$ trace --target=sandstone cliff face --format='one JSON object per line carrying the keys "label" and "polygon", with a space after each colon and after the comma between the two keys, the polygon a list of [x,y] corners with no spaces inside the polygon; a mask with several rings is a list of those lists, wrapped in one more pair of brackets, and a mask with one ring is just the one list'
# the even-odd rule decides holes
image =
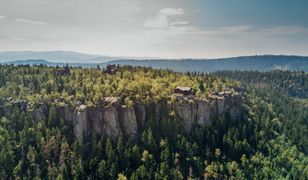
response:
{"label": "sandstone cliff face", "polygon": [[197,124],[199,125],[203,125],[209,123],[210,119],[210,106],[208,101],[198,101],[197,106],[197,114],[196,116],[197,120]]}
{"label": "sandstone cliff face", "polygon": [[[197,98],[193,96],[176,96],[176,102],[172,104],[166,102],[168,101],[161,101],[157,103],[152,103],[146,104],[136,103],[131,107],[121,105],[117,98],[111,97],[105,98],[101,104],[89,107],[80,103],[76,108],[68,104],[57,108],[57,114],[58,118],[62,118],[73,125],[75,135],[81,143],[83,141],[83,137],[92,134],[97,134],[115,139],[122,134],[127,136],[134,137],[146,127],[149,121],[153,121],[159,125],[166,119],[171,111],[174,111],[177,119],[188,134],[195,126],[201,126],[209,123],[213,120],[215,120],[226,113],[229,113],[232,119],[239,119],[241,114],[241,94],[234,92],[236,93],[221,93],[207,97],[209,98]],[[43,116],[48,117],[48,106],[43,104],[32,110],[34,120],[40,120]],[[12,107],[7,107],[3,110],[7,112],[12,112]],[[22,102],[20,106],[22,110],[28,105]]]}
{"label": "sandstone cliff face", "polygon": [[197,105],[195,103],[188,100],[182,100],[181,102],[177,102],[175,106],[175,111],[179,120],[181,120],[182,126],[186,132],[189,132],[192,128],[196,122],[197,109]]}
{"label": "sandstone cliff face", "polygon": [[81,141],[82,141],[83,137],[88,131],[88,121],[87,110],[85,105],[83,105],[77,108],[75,114],[76,112],[76,117],[73,123],[74,127],[74,132],[76,137]]}
{"label": "sandstone cliff face", "polygon": [[112,106],[105,108],[103,114],[103,121],[104,123],[103,130],[102,134],[112,138],[115,138],[119,136],[122,132],[120,126],[119,118],[119,114],[117,109],[115,106]]}
{"label": "sandstone cliff face", "polygon": [[103,111],[102,107],[98,106],[96,107],[94,107],[88,108],[87,113],[87,118],[89,123],[90,121],[90,132],[91,130],[96,134],[102,134],[103,130],[104,123],[103,120]]}
{"label": "sandstone cliff face", "polygon": [[133,107],[122,106],[121,115],[120,121],[122,128],[124,134],[129,136],[132,137],[136,136],[137,132],[137,122],[136,115],[135,111]]}
{"label": "sandstone cliff face", "polygon": [[140,104],[136,103],[134,106],[135,113],[136,117],[137,125],[138,130],[140,131],[144,129],[146,125],[146,113],[145,106],[144,104]]}
{"label": "sandstone cliff face", "polygon": [[189,132],[197,125],[201,126],[207,124],[212,120],[215,120],[222,116],[226,113],[229,113],[231,118],[234,119],[239,118],[241,113],[241,98],[240,94],[236,93],[234,94],[227,94],[213,95],[206,99],[195,99],[185,98],[179,97],[180,101],[176,103],[175,109],[178,119],[182,121],[182,125],[185,131]]}

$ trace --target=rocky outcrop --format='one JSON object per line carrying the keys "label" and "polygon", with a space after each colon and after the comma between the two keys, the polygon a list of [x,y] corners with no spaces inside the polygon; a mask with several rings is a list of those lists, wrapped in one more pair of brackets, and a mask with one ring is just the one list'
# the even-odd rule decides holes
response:
{"label": "rocky outcrop", "polygon": [[84,134],[85,136],[88,132],[88,124],[87,107],[84,105],[82,105],[77,108],[75,114],[76,112],[76,117],[73,123],[74,125],[74,132],[76,137],[81,141],[82,141]]}
{"label": "rocky outcrop", "polygon": [[[175,112],[175,117],[180,123],[184,131],[188,133],[195,127],[205,125],[225,114],[229,114],[232,119],[237,119],[241,117],[241,94],[236,92],[220,92],[222,93],[213,94],[206,98],[195,97],[194,95],[175,94],[174,96],[176,100],[171,103],[165,99],[155,103],[154,102],[148,103],[136,103],[130,107],[122,105],[117,97],[108,97],[104,99],[99,104],[88,106],[78,102],[76,108],[69,104],[62,104],[61,106],[57,106],[57,117],[62,118],[73,125],[75,135],[81,143],[84,137],[91,134],[96,134],[109,137],[115,139],[122,134],[127,136],[134,137],[145,128],[150,123],[156,123],[159,127],[162,121],[168,118],[171,111]],[[48,107],[46,104],[42,104],[32,110],[34,119],[37,120],[48,117]],[[23,101],[15,102],[14,106],[16,106],[23,110],[29,106]],[[11,112],[11,108],[6,107],[5,111]]]}
{"label": "rocky outcrop", "polygon": [[239,118],[242,110],[241,105],[241,97],[239,93],[220,93],[215,95],[210,95],[207,99],[203,98],[197,98],[193,96],[178,96],[177,98],[178,100],[174,108],[178,119],[181,120],[183,128],[186,132],[190,132],[195,126],[201,126],[207,124],[212,120],[215,120],[227,113],[231,115],[229,116],[233,119]]}
{"label": "rocky outcrop", "polygon": [[176,102],[175,109],[176,115],[177,113],[177,118],[180,119],[182,126],[186,132],[189,132],[192,128],[196,122],[197,109],[197,105],[194,101],[186,100],[181,100],[183,101]]}
{"label": "rocky outcrop", "polygon": [[104,109],[100,106],[96,106],[98,107],[92,107],[88,108],[87,113],[87,118],[89,123],[90,121],[90,132],[91,130],[96,134],[102,134],[104,125],[105,124],[103,120],[103,114],[104,114],[102,110]]}
{"label": "rocky outcrop", "polygon": [[210,108],[209,101],[198,101],[197,104],[197,116],[196,114],[197,122],[195,122],[199,125],[203,125],[209,123],[210,119]]}
{"label": "rocky outcrop", "polygon": [[117,104],[113,104],[113,105],[108,106],[104,109],[103,116],[103,121],[104,123],[103,130],[102,134],[112,138],[117,138],[122,132],[120,127],[119,114],[117,108],[118,105]]}
{"label": "rocky outcrop", "polygon": [[136,103],[134,106],[135,113],[136,117],[137,125],[138,130],[140,131],[144,129],[146,125],[146,114],[145,105],[143,104]]}
{"label": "rocky outcrop", "polygon": [[137,133],[137,120],[135,111],[133,107],[122,106],[121,112],[121,116],[120,121],[122,128],[124,134],[129,136],[131,137],[135,137]]}

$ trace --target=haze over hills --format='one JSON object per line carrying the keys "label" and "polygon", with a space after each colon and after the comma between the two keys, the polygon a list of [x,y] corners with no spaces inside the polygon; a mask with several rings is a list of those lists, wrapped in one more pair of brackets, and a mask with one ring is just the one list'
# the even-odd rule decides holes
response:
{"label": "haze over hills", "polygon": [[29,66],[37,65],[52,66],[50,67],[61,66],[66,66],[68,63],[71,66],[75,67],[79,67],[79,66],[87,68],[92,68],[97,67],[98,64],[103,67],[107,65],[107,63],[77,63],[71,62],[73,63],[54,62],[49,61],[42,59],[30,59],[26,60],[18,60],[14,61],[0,62],[0,64],[5,64],[22,65],[31,65]]}
{"label": "haze over hills", "polygon": [[270,55],[264,55],[260,56],[249,56],[235,57],[215,59],[194,59],[172,60],[165,59],[155,60],[114,60],[107,63],[112,64],[128,65],[139,66],[144,66],[149,67],[166,69],[166,68],[181,72],[193,71],[202,72],[210,72],[226,70],[257,70],[262,71],[279,69],[282,70],[308,71],[308,57],[298,56],[271,55]]}
{"label": "haze over hills", "polygon": [[0,52],[0,62],[8,62],[24,60],[44,59],[44,60],[52,62],[63,63],[103,63],[111,60],[127,58],[130,59],[132,58],[124,57],[117,57],[101,55],[92,55],[83,53],[68,51],[6,51],[4,52]]}
{"label": "haze over hills", "polygon": [[37,65],[41,64],[49,66],[62,66],[68,63],[72,66],[93,67],[100,65],[100,67],[104,67],[108,64],[113,64],[152,67],[162,69],[170,69],[181,72],[193,71],[202,72],[211,72],[225,70],[257,70],[261,71],[278,69],[285,70],[304,71],[308,71],[308,57],[302,56],[269,55],[251,56],[246,56],[212,59],[164,59],[152,58],[152,59],[141,57],[142,58],[130,57],[116,57],[110,56],[92,55],[75,52],[63,51],[47,51],[43,52],[25,51],[18,51],[16,52],[0,52],[0,63],[4,64],[5,63],[18,65],[21,64]]}

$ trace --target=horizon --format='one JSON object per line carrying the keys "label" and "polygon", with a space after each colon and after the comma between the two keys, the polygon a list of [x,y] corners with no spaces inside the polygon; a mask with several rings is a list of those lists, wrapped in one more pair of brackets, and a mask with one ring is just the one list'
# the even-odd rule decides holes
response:
{"label": "horizon", "polygon": [[239,0],[227,1],[200,0],[188,1],[180,0],[164,1],[160,0],[156,2],[137,0],[127,2],[116,0],[111,2],[103,0],[84,1],[78,0],[53,1],[27,0],[22,2],[16,0],[0,1],[0,51],[54,51],[59,50],[101,55],[131,57],[156,57],[168,59],[184,59],[191,58],[196,59],[205,58],[210,59],[243,56],[249,56],[259,54],[293,55],[308,56],[308,13],[306,9],[308,2],[304,0],[289,1],[285,0],[280,1],[266,0],[243,2]]}
{"label": "horizon", "polygon": [[[83,55],[92,56],[95,58],[103,57],[114,58],[110,61],[115,60],[191,60],[210,60],[221,59],[238,58],[245,57],[274,56],[298,57],[308,57],[308,55],[292,54],[260,54],[242,55],[228,56],[214,57],[210,58],[206,57],[195,58],[191,57],[173,58],[161,57],[152,57],[124,56],[120,56],[105,54],[95,54],[80,52],[76,51],[56,50],[45,50],[41,51],[33,50],[23,50],[19,51],[0,51],[0,53],[51,53],[58,53],[56,52],[63,53],[71,53]],[[44,59],[45,58],[41,58],[36,59],[13,59],[18,61],[21,60],[45,60],[51,62],[53,62],[48,60],[48,58]],[[80,63],[78,62],[72,62],[75,63]],[[0,57],[1,59],[1,54]],[[128,59],[123,59],[126,58]],[[57,62],[60,63],[62,62]]]}

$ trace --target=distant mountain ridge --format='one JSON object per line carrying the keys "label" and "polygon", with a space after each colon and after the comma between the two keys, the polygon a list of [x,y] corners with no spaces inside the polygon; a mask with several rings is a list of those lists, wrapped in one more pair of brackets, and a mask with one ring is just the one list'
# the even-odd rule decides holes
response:
{"label": "distant mountain ridge", "polygon": [[[0,63],[5,64],[13,64],[18,65],[22,64],[37,65],[41,64],[49,66],[63,66],[67,63],[72,66],[93,67],[97,67],[97,65],[104,67],[108,64],[130,65],[135,66],[140,66],[151,67],[161,69],[169,69],[180,72],[194,71],[199,72],[205,72],[205,73],[217,71],[230,70],[255,70],[262,71],[278,69],[282,70],[303,71],[308,72],[308,57],[302,56],[295,56],[273,55],[261,55],[257,56],[249,56],[235,57],[215,59],[171,59],[148,59],[144,60],[128,59],[123,58],[118,60],[111,59],[100,62],[96,62],[84,60],[80,61],[51,61],[47,59],[41,58],[36,59],[18,60],[12,60]],[[80,57],[81,59],[85,59],[85,57]]]}
{"label": "distant mountain ridge", "polygon": [[5,52],[0,52],[0,62],[9,62],[22,60],[37,59],[43,59],[51,62],[72,63],[81,63],[85,62],[90,63],[101,63],[117,59],[121,59],[124,57],[116,57],[100,55],[91,55],[82,53],[67,51],[7,51]]}
{"label": "distant mountain ridge", "polygon": [[118,56],[96,55],[82,53],[70,51],[3,51],[5,52],[0,52],[0,63],[24,60],[45,60],[50,62],[61,63],[88,63],[93,64],[104,63],[108,61],[114,60],[125,59],[149,59],[149,57],[134,57]]}
{"label": "distant mountain ridge", "polygon": [[[57,66],[62,67],[60,66],[65,66],[67,64],[71,65],[69,66],[77,67],[81,66],[82,67],[86,67],[90,68],[97,67],[98,63],[69,63],[55,62],[51,62],[46,60],[40,59],[30,59],[28,60],[20,60],[5,62],[0,63],[0,64],[4,64],[23,65],[31,65],[29,66],[38,65],[53,66],[53,67]],[[106,63],[99,63],[99,65],[103,66],[104,68],[106,65]]]}
{"label": "distant mountain ridge", "polygon": [[171,69],[175,71],[184,72],[190,71],[203,72],[210,72],[228,70],[255,70],[262,71],[278,69],[283,70],[304,71],[308,72],[308,57],[300,56],[269,55],[262,55],[260,56],[247,56],[226,58],[216,59],[194,59],[172,60],[167,59],[151,60],[117,60],[109,61],[108,64],[132,65],[135,66],[143,66],[164,69]]}

